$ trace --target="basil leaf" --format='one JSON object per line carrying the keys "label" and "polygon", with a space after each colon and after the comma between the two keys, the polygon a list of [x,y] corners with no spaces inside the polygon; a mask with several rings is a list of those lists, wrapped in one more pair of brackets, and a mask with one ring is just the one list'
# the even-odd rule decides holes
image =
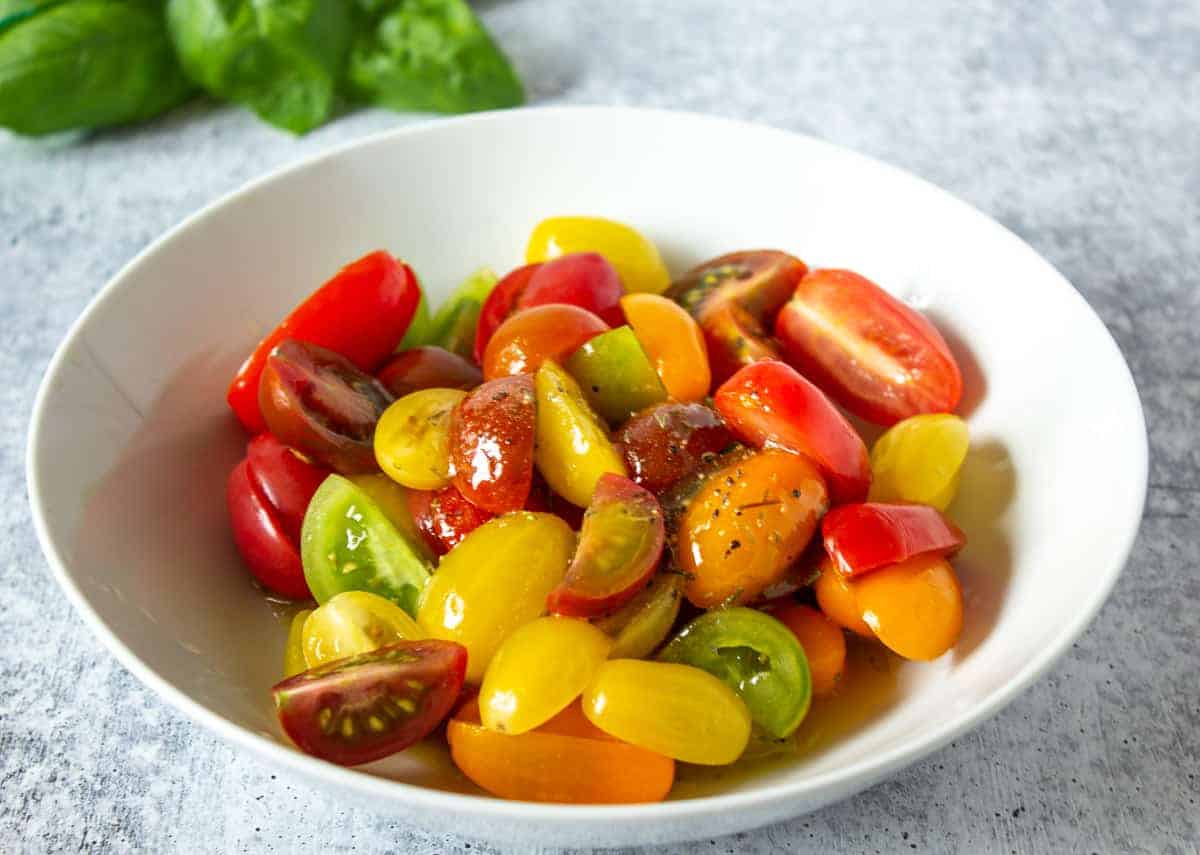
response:
{"label": "basil leaf", "polygon": [[350,87],[358,98],[392,109],[454,113],[516,106],[524,101],[524,91],[519,77],[464,0],[359,0],[368,18],[352,46],[347,72]]}
{"label": "basil leaf", "polygon": [[17,23],[34,15],[38,12],[63,2],[65,0],[0,0],[0,32]]}
{"label": "basil leaf", "polygon": [[213,95],[248,106],[267,122],[296,133],[303,133],[323,123],[334,109],[336,88],[353,31],[353,13],[347,0],[168,0],[167,21],[178,55],[188,75]]}
{"label": "basil leaf", "polygon": [[[163,22],[160,3],[138,0],[74,0],[42,10],[23,8],[31,16],[15,22],[0,34],[0,124],[22,134],[37,135],[75,128],[97,127],[144,120],[187,99],[192,89],[176,62]],[[6,4],[6,12],[17,8],[17,4]]]}

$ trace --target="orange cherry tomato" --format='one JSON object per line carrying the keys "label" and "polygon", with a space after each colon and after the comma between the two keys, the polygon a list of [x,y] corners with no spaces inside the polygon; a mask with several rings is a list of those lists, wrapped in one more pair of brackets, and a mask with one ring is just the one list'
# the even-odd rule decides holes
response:
{"label": "orange cherry tomato", "polygon": [[711,379],[706,346],[702,329],[685,309],[670,299],[655,294],[637,293],[622,297],[620,307],[672,399],[682,402],[701,401],[708,395]]}
{"label": "orange cherry tomato", "polygon": [[578,701],[536,729],[516,736],[485,729],[480,720],[478,702],[474,699],[463,706],[447,726],[447,737],[455,764],[469,779],[493,795],[514,800],[584,804],[653,802],[664,799],[674,782],[674,760],[613,738],[586,720]]}
{"label": "orange cherry tomato", "polygon": [[849,584],[865,622],[884,645],[903,657],[916,660],[930,660],[938,658],[957,643],[963,624],[963,600],[957,577],[948,562],[938,556],[920,555],[907,561],[877,570]]}
{"label": "orange cherry tomato", "polygon": [[588,340],[610,328],[594,314],[577,306],[562,304],[547,304],[519,311],[500,325],[487,344],[483,361],[484,377],[488,380],[504,376],[535,373],[546,359],[562,362]]}
{"label": "orange cherry tomato", "polygon": [[825,615],[836,624],[866,638],[876,638],[869,625],[864,621],[850,581],[836,569],[831,560],[827,558],[821,561],[818,577],[814,585],[818,606]]}
{"label": "orange cherry tomato", "polygon": [[791,630],[801,644],[808,662],[813,694],[817,696],[829,695],[835,689],[845,670],[846,658],[846,645],[843,629],[815,608],[793,601],[787,601],[764,609]]}

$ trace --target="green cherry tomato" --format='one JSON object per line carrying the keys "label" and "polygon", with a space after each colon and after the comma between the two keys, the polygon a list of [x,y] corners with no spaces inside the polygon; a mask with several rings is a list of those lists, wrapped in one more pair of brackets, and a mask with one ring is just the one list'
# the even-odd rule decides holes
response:
{"label": "green cherry tomato", "polygon": [[807,713],[811,699],[811,678],[805,654],[794,634],[780,621],[760,611],[739,607],[707,611],[683,628],[660,653],[658,658],[663,661],[692,665],[713,674],[735,690],[746,704],[755,723],[771,737],[782,739],[794,732]]}
{"label": "green cherry tomato", "polygon": [[440,308],[430,321],[429,343],[468,359],[472,358],[477,325],[482,305],[499,280],[496,274],[488,268],[482,268],[469,276]]}
{"label": "green cherry tomato", "polygon": [[610,423],[619,424],[635,413],[667,399],[667,393],[652,363],[629,326],[622,326],[596,336],[585,343],[568,359],[564,366],[579,383],[592,407]]}
{"label": "green cherry tomato", "polygon": [[310,502],[301,530],[301,556],[306,580],[316,601],[322,605],[337,594],[346,591],[366,591],[389,599],[415,617],[418,596],[430,577],[430,565],[422,558],[423,550],[404,536],[367,492],[346,478],[332,474],[320,486]]}

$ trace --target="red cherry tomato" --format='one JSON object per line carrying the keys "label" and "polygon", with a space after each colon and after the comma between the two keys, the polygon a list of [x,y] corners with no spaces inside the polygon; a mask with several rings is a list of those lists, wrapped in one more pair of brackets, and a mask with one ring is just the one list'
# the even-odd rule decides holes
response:
{"label": "red cherry tomato", "polygon": [[376,251],[346,266],[302,303],[272,332],[262,340],[240,368],[227,393],[228,403],[248,432],[259,433],[267,427],[259,408],[260,378],[270,353],[281,340],[291,338],[312,343],[339,353],[363,371],[373,371],[394,349],[405,333],[416,310],[420,295],[417,279],[409,267],[383,251]]}
{"label": "red cherry tomato", "polygon": [[953,412],[962,395],[962,374],[943,337],[926,318],[860,275],[844,270],[817,270],[806,275],[777,317],[775,331],[788,361],[846,409],[871,422],[888,426],[917,414]]}
{"label": "red cherry tomato", "polygon": [[267,432],[252,439],[247,448],[248,475],[257,492],[267,501],[284,533],[293,544],[298,544],[304,515],[313,495],[331,471],[312,463]]}
{"label": "red cherry tomato", "polygon": [[469,390],[482,383],[482,374],[478,367],[463,357],[437,346],[420,346],[399,353],[390,358],[376,374],[377,378],[397,400],[412,392],[430,388],[444,388]]}
{"label": "red cherry tomato", "polygon": [[470,503],[455,486],[450,485],[437,491],[413,490],[408,491],[409,509],[420,531],[435,554],[442,555],[448,552],[473,530],[493,518],[493,514]]}
{"label": "red cherry tomato", "polygon": [[669,402],[650,407],[627,421],[615,436],[633,481],[654,493],[659,493],[698,469],[707,456],[715,455],[733,444],[734,438],[715,411],[702,404]]}
{"label": "red cherry tomato", "polygon": [[930,506],[875,503],[842,505],[830,511],[822,521],[822,537],[826,551],[844,576],[856,577],[878,568],[903,562],[916,556],[946,557],[956,552],[965,544],[965,537],[961,530],[938,510]]}
{"label": "red cherry tomato", "polygon": [[337,660],[302,673],[278,683],[272,689],[280,722],[287,735],[305,752],[341,765],[358,765],[380,759],[404,749],[428,736],[452,710],[462,689],[467,663],[467,649],[453,641],[430,640],[400,641],[365,654]]}
{"label": "red cherry tomato", "polygon": [[286,534],[269,502],[255,487],[249,473],[249,462],[244,460],[230,473],[226,494],[234,540],[244,562],[261,584],[272,592],[292,599],[304,599],[311,596],[304,574],[297,546]]}
{"label": "red cherry tomato", "polygon": [[522,509],[525,504],[531,488],[534,465],[534,445],[536,425],[536,400],[533,378],[526,374],[490,379],[461,401],[450,417],[449,448],[453,484],[466,499],[478,507],[495,514]]}
{"label": "red cherry tomato", "polygon": [[719,388],[714,397],[714,405],[733,432],[757,447],[776,447],[807,456],[815,462],[826,478],[834,504],[862,501],[867,495],[871,478],[868,454],[863,441],[844,417],[819,389],[790,367],[779,361],[764,361],[745,366]]}
{"label": "red cherry tomato", "polygon": [[534,373],[547,358],[561,363],[581,346],[595,336],[608,330],[607,324],[594,314],[576,306],[564,304],[549,304],[519,311],[503,323],[490,340],[484,355],[483,368],[485,378],[490,379],[509,375]]}
{"label": "red cherry tomato", "polygon": [[517,268],[505,276],[492,290],[482,305],[477,324],[473,355],[476,363],[482,366],[487,345],[494,333],[515,309],[518,300],[533,274],[541,267],[541,262]]}
{"label": "red cherry tomato", "polygon": [[599,253],[585,252],[564,255],[544,263],[534,272],[517,301],[518,309],[555,303],[571,304],[590,311],[612,326],[619,326],[625,322],[619,303],[624,291],[620,278],[613,266]]}

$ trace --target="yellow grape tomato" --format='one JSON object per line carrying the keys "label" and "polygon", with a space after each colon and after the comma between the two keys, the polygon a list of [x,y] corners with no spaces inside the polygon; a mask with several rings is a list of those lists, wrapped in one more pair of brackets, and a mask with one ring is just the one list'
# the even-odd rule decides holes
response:
{"label": "yellow grape tomato", "polygon": [[969,447],[969,433],[966,423],[959,417],[948,414],[925,414],[908,418],[894,425],[877,440],[870,454],[872,478],[869,500],[875,502],[912,502],[930,505],[944,512],[957,492],[960,471]]}
{"label": "yellow grape tomato", "polygon": [[384,597],[364,591],[349,591],[337,594],[311,613],[303,624],[302,638],[304,657],[308,669],[330,662],[374,650],[397,641],[422,639],[426,635],[404,609]]}
{"label": "yellow grape tomato", "polygon": [[613,641],[603,632],[583,619],[552,616],[537,619],[517,629],[500,645],[485,672],[478,701],[483,725],[491,730],[512,734],[521,734],[533,729],[554,717],[579,696],[608,656]]}
{"label": "yellow grape tomato", "polygon": [[597,252],[604,256],[616,270],[628,292],[662,293],[670,285],[670,276],[655,245],[635,229],[622,223],[598,217],[562,216],[545,219],[536,226],[531,235],[526,250],[526,263],[543,262],[566,254],[580,252]]}
{"label": "yellow grape tomato", "polygon": [[392,403],[379,420],[374,433],[374,448],[377,462],[385,474],[405,487],[424,490],[437,490],[450,484],[449,457],[449,425],[451,412],[466,395],[464,390],[433,388],[416,391]]}
{"label": "yellow grape tomato", "polygon": [[303,628],[306,620],[313,610],[307,608],[297,613],[291,621],[285,648],[284,659],[284,678],[291,677],[308,669],[304,653],[303,640]]}

